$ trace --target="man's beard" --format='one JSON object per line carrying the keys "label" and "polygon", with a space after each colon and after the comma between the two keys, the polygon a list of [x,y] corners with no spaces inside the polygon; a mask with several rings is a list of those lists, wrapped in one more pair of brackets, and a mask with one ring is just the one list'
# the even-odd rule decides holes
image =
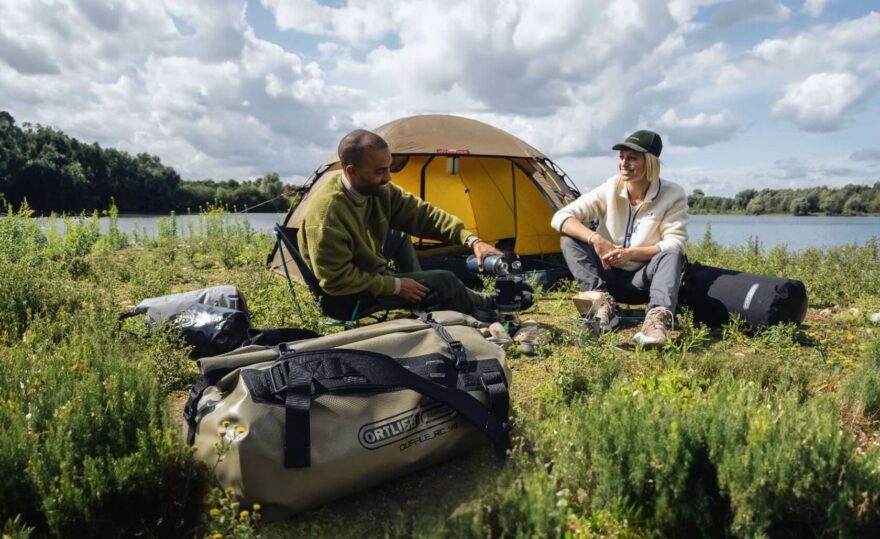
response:
{"label": "man's beard", "polygon": [[367,185],[367,193],[360,193],[366,196],[381,196],[387,189],[387,183],[379,184],[370,184],[364,181],[360,182],[363,185]]}

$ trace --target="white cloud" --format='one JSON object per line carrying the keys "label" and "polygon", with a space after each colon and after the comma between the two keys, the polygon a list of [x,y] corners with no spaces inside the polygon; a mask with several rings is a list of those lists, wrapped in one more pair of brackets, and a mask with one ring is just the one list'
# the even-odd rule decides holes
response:
{"label": "white cloud", "polygon": [[786,21],[790,16],[791,10],[782,3],[774,0],[738,0],[721,4],[716,10],[711,20],[714,25],[723,28],[746,22],[760,22],[764,21],[775,22]]}
{"label": "white cloud", "polygon": [[767,175],[775,179],[783,180],[806,179],[808,175],[808,169],[807,162],[803,159],[799,157],[794,157],[777,160],[773,163],[773,167],[767,171]]}
{"label": "white cloud", "polygon": [[829,2],[829,0],[805,0],[803,6],[802,11],[811,15],[814,17],[819,17],[822,13]]}
{"label": "white cloud", "polygon": [[703,147],[722,141],[728,140],[739,131],[741,124],[734,114],[728,111],[724,111],[713,114],[700,113],[688,118],[679,117],[675,110],[670,108],[657,120],[657,128],[667,135],[671,144],[680,146]]}
{"label": "white cloud", "polygon": [[875,97],[880,89],[880,56],[876,55],[875,45],[880,38],[880,13],[873,12],[863,17],[833,25],[819,25],[792,37],[768,39],[758,44],[743,58],[738,67],[744,73],[749,73],[758,84],[781,84],[785,91],[773,103],[771,110],[774,116],[792,121],[806,131],[828,131],[840,129],[864,103]]}
{"label": "white cloud", "polygon": [[830,131],[840,128],[849,113],[857,107],[866,97],[867,89],[857,77],[850,73],[820,73],[811,75],[800,83],[788,86],[784,96],[774,104],[772,110],[774,115],[794,121],[802,128],[809,131]]}
{"label": "white cloud", "polygon": [[880,163],[880,147],[874,147],[870,148],[863,148],[858,150],[854,152],[850,155],[850,159],[856,161],[866,161]]}
{"label": "white cloud", "polygon": [[[166,0],[160,3],[124,2],[107,3],[76,0],[60,2],[47,24],[35,25],[33,21],[46,19],[34,5],[0,0],[13,25],[3,25],[13,44],[22,49],[38,43],[46,57],[56,59],[60,73],[56,75],[19,50],[14,57],[20,66],[0,61],[0,100],[19,120],[50,124],[81,138],[131,151],[157,154],[188,178],[252,176],[272,170],[299,175],[324,158],[336,135],[330,131],[333,115],[360,108],[356,90],[329,83],[321,66],[256,37],[244,19],[243,1],[190,1]],[[28,28],[28,33],[14,33],[10,28]],[[0,40],[0,58],[4,50]]]}
{"label": "white cloud", "polygon": [[[778,128],[790,120],[804,129],[843,129],[880,89],[880,60],[875,53],[880,36],[880,13],[806,28],[780,1],[654,0],[405,0],[333,2],[334,8],[313,0],[217,0],[30,0],[0,0],[5,23],[0,31],[0,101],[17,119],[56,126],[75,136],[132,151],[156,153],[188,178],[250,176],[275,169],[288,177],[306,174],[333,149],[340,135],[354,127],[373,127],[405,115],[438,112],[465,115],[509,130],[560,161],[573,163],[579,180],[611,174],[604,166],[612,145],[637,128],[658,128],[678,158],[713,150],[710,143],[730,139],[734,133],[751,134],[753,124]],[[696,33],[756,20],[789,21],[779,35],[759,24],[765,40],[743,53],[742,44],[695,40]],[[245,16],[254,9],[267,10],[279,27],[269,32],[251,28]],[[696,165],[687,169],[694,182],[712,182],[724,175]],[[283,34],[282,44],[307,43],[303,51],[287,50],[260,37]],[[772,104],[773,121],[767,108],[742,110],[739,105],[747,101]],[[757,138],[737,135],[736,142]]]}
{"label": "white cloud", "polygon": [[395,14],[407,3],[396,0],[388,0],[381,2],[371,2],[367,0],[349,0],[344,7],[331,7],[320,4],[317,0],[259,0],[275,14],[279,29],[293,30],[310,34],[337,38],[352,43],[380,40],[395,29]]}

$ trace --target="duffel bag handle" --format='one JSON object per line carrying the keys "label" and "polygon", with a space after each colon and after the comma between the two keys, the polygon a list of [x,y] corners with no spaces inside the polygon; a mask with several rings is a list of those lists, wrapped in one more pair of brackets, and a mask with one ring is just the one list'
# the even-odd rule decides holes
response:
{"label": "duffel bag handle", "polygon": [[276,379],[273,383],[277,386],[283,383],[286,388],[285,403],[284,463],[286,468],[308,467],[310,463],[309,410],[312,396],[317,392],[312,372],[342,371],[356,371],[362,378],[351,383],[392,388],[410,389],[448,406],[490,439],[499,457],[503,458],[511,446],[506,409],[503,418],[467,392],[435,383],[412,372],[387,355],[366,351],[334,349],[328,350],[286,353],[276,365],[282,362],[286,363],[285,369],[270,368],[269,372],[285,377],[284,381]]}

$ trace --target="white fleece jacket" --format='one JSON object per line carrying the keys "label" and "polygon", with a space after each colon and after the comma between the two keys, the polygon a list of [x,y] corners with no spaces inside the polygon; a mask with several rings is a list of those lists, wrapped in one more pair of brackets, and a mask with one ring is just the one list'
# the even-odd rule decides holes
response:
{"label": "white fleece jacket", "polygon": [[[661,178],[651,184],[642,203],[636,206],[629,204],[625,183],[616,175],[609,178],[599,186],[557,211],[552,218],[551,226],[560,232],[564,222],[571,217],[585,224],[593,220],[599,220],[599,226],[596,231],[614,244],[626,247],[637,247],[655,245],[662,251],[675,248],[685,252],[687,237],[688,207],[686,194],[681,186]],[[630,261],[623,268],[631,271],[641,267],[644,263]]]}

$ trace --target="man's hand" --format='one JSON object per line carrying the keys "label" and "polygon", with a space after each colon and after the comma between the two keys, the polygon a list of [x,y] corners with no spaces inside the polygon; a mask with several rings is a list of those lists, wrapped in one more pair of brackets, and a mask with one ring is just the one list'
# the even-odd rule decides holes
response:
{"label": "man's hand", "polygon": [[493,255],[498,256],[504,256],[503,252],[488,243],[478,240],[473,245],[474,256],[476,256],[479,270],[483,272],[483,261],[485,257]]}
{"label": "man's hand", "polygon": [[410,278],[400,278],[400,291],[398,292],[398,296],[408,303],[415,304],[420,302],[430,291],[430,289],[424,285]]}
{"label": "man's hand", "polygon": [[632,260],[634,252],[630,249],[614,246],[614,248],[602,255],[602,261],[604,267],[607,263],[608,267],[619,267]]}

